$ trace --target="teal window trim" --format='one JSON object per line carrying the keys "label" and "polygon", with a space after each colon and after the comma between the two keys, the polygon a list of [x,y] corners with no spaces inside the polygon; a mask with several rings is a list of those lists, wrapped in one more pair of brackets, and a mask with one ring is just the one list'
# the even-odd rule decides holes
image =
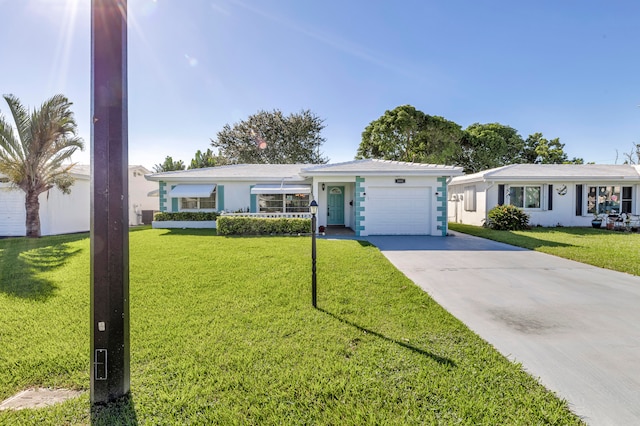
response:
{"label": "teal window trim", "polygon": [[[250,195],[250,213],[257,213],[257,195],[252,193]],[[250,187],[250,191],[254,186],[256,185],[251,185]]]}
{"label": "teal window trim", "polygon": [[[179,210],[179,199],[177,198],[171,198],[171,204],[172,212],[178,212]],[[176,185],[172,185],[170,189],[174,189]]]}
{"label": "teal window trim", "polygon": [[217,200],[217,210],[222,212],[225,208],[224,191],[224,185],[217,185],[217,186],[216,190],[218,199]]}

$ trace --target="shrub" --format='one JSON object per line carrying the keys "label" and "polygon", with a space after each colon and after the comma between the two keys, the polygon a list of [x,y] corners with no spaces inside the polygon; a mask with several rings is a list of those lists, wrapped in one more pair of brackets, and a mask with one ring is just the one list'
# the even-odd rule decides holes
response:
{"label": "shrub", "polygon": [[158,212],[154,214],[154,220],[157,221],[215,221],[220,214],[216,212]]}
{"label": "shrub", "polygon": [[282,234],[288,234],[309,233],[311,230],[311,219],[289,218],[263,218],[224,216],[220,216],[217,221],[217,235],[259,235]]}
{"label": "shrub", "polygon": [[511,205],[500,205],[502,206],[497,206],[491,209],[488,214],[488,219],[484,226],[496,230],[520,230],[529,229],[529,216],[520,209]]}

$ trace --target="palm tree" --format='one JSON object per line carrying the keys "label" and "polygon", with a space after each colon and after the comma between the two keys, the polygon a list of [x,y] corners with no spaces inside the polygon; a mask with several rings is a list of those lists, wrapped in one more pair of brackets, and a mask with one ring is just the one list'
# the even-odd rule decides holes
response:
{"label": "palm tree", "polygon": [[13,184],[25,192],[26,226],[26,237],[40,237],[39,195],[56,186],[64,193],[69,193],[74,180],[69,173],[74,163],[63,164],[78,149],[82,150],[84,146],[82,138],[76,136],[77,126],[71,108],[72,103],[63,95],[55,95],[44,103],[39,109],[30,113],[14,95],[3,95],[9,107],[15,123],[15,130],[0,114],[0,173],[4,174]]}

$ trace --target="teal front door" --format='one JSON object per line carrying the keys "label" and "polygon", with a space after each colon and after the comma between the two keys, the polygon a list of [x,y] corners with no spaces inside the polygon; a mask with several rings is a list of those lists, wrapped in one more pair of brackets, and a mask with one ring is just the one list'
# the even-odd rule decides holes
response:
{"label": "teal front door", "polygon": [[344,186],[330,186],[327,188],[328,194],[328,210],[327,225],[345,225],[344,216]]}

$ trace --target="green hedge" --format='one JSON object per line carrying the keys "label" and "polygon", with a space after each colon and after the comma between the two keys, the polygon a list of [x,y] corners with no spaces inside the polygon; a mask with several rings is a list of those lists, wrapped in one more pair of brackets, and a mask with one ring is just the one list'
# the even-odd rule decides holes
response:
{"label": "green hedge", "polygon": [[289,218],[259,218],[247,217],[221,216],[217,221],[217,235],[259,235],[282,234],[288,234],[311,233],[311,219]]}
{"label": "green hedge", "polygon": [[216,212],[159,212],[154,214],[154,220],[157,221],[215,221],[220,214]]}

